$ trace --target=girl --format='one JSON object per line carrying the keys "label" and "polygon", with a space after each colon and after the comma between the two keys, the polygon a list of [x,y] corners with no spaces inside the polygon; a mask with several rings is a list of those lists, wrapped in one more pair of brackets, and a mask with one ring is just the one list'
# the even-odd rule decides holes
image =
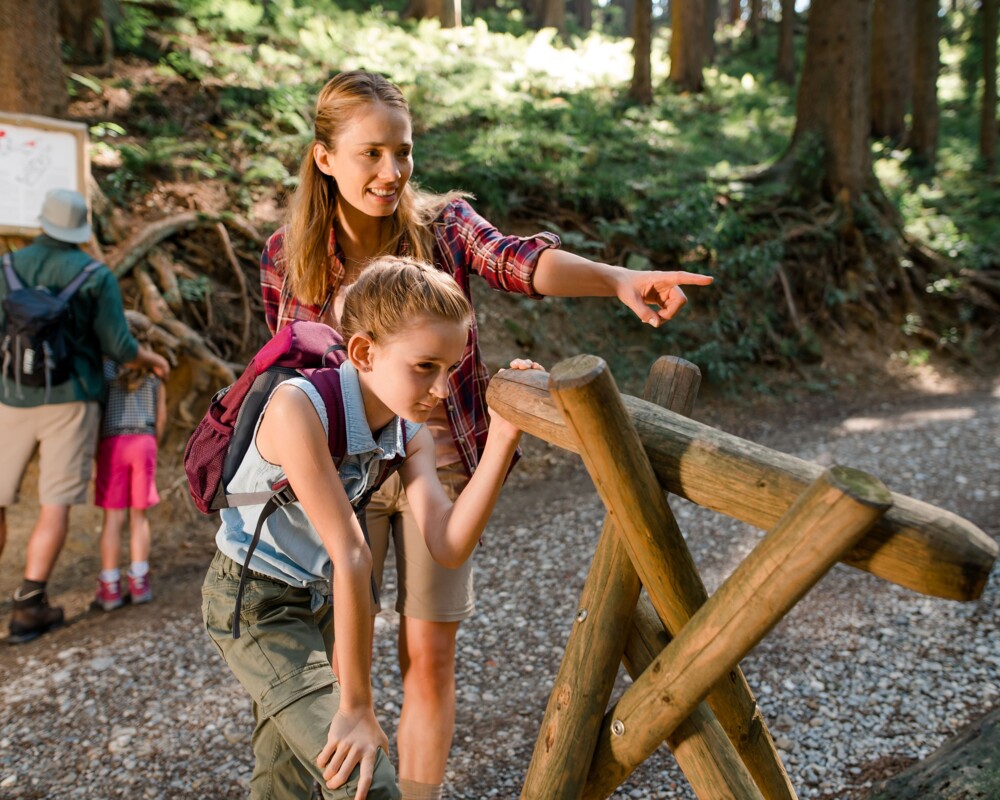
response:
{"label": "girl", "polygon": [[[151,536],[147,510],[159,502],[155,481],[157,456],[157,443],[162,437],[166,423],[165,389],[161,380],[147,369],[121,367],[109,360],[104,361],[104,373],[108,394],[103,416],[97,455],[95,505],[104,509],[104,519],[101,537],[101,568],[94,605],[108,612],[121,607],[127,596],[134,605],[152,601],[149,571]],[[131,565],[127,574],[128,594],[124,594],[119,566],[122,534],[127,517],[129,524]],[[138,336],[139,332],[130,326],[132,334]]]}
{"label": "girl", "polygon": [[[408,105],[397,87],[379,75],[358,71],[339,74],[323,87],[316,105],[314,138],[302,160],[299,184],[291,200],[287,226],[272,234],[261,257],[261,281],[267,322],[273,333],[293,319],[321,320],[336,326],[344,288],[362,275],[372,258],[385,254],[407,254],[428,261],[454,277],[471,301],[470,280],[474,272],[496,289],[530,295],[617,297],[653,327],[672,317],[686,301],[681,284],[708,285],[712,278],[684,272],[639,272],[592,262],[560,250],[558,237],[547,232],[526,238],[503,235],[474,211],[461,194],[434,195],[416,190],[409,180],[413,169],[412,127]],[[399,654],[405,692],[397,739],[401,782],[406,798],[438,798],[453,735],[455,706],[455,640],[459,622],[474,613],[471,561],[457,569],[442,569],[427,552],[415,527],[413,511],[397,481],[387,482],[366,512],[379,582],[391,535],[399,569],[397,609],[401,616]],[[451,399],[435,408],[426,422],[435,444],[435,459],[442,484],[456,493],[479,465],[487,434],[486,389],[488,376],[479,354],[474,318],[459,364],[450,378]]]}
{"label": "girl", "polygon": [[[226,491],[260,491],[287,477],[299,501],[280,508],[269,517],[250,562],[240,622],[244,633],[238,640],[231,637],[233,609],[243,563],[260,506],[223,509],[216,556],[203,585],[203,611],[207,631],[253,700],[256,725],[252,740],[256,761],[251,781],[251,797],[310,798],[314,779],[324,783],[324,798],[399,798],[394,772],[386,756],[387,740],[373,713],[371,685],[371,555],[352,505],[375,482],[380,463],[406,452],[399,473],[418,528],[432,557],[446,568],[459,567],[474,549],[492,510],[521,434],[501,417],[492,420],[478,471],[453,504],[437,479],[434,441],[425,423],[449,394],[449,377],[461,360],[471,322],[471,307],[458,285],[445,274],[412,260],[387,257],[372,263],[344,296],[341,327],[349,358],[339,369],[348,449],[337,470],[328,448],[328,426],[341,423],[330,417],[312,381],[294,377],[274,390],[258,422],[254,441]],[[333,630],[339,659],[335,675],[331,662]],[[332,568],[333,607],[324,604]],[[511,366],[530,369],[534,362],[518,361]]]}

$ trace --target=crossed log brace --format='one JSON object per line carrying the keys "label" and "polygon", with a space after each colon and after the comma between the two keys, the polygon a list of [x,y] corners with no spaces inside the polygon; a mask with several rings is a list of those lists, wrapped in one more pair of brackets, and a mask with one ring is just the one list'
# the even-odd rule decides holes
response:
{"label": "crossed log brace", "polygon": [[[521,800],[596,800],[607,797],[665,740],[698,797],[707,800],[788,800],[797,796],[738,663],[838,560],[917,591],[944,598],[969,601],[980,596],[998,553],[998,545],[976,526],[952,513],[889,491],[876,477],[843,466],[826,469],[689,420],[701,378],[696,366],[671,356],[658,359],[650,373],[643,400],[620,395],[605,362],[584,354],[560,363],[550,373],[504,370],[492,380],[488,394],[490,408],[533,435],[581,455],[608,512],[522,790]],[[709,597],[666,499],[666,491],[769,531],[713,596]],[[606,710],[621,661],[635,682]]]}

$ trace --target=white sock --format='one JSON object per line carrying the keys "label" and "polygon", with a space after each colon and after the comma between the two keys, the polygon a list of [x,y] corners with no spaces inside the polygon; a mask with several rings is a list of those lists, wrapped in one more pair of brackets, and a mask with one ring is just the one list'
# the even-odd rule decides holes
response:
{"label": "white sock", "polygon": [[120,580],[121,574],[119,568],[113,569],[103,569],[100,573],[100,580],[106,583],[112,583]]}
{"label": "white sock", "polygon": [[401,779],[397,782],[402,793],[403,800],[442,800],[443,797],[441,784],[428,784],[412,781],[405,779]]}
{"label": "white sock", "polygon": [[149,566],[148,561],[143,561],[139,562],[131,562],[130,569],[129,571],[131,576],[137,579],[144,577],[149,571]]}

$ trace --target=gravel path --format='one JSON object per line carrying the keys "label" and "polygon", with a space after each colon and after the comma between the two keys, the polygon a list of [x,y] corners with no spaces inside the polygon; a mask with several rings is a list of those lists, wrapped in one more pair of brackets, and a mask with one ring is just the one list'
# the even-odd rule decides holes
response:
{"label": "gravel path", "polygon": [[[150,606],[126,609],[111,616],[80,614],[74,624],[33,644],[0,651],[0,798],[244,798],[251,764],[248,702],[201,632],[197,590],[202,570],[197,545],[184,574]],[[924,597],[839,564],[742,663],[801,798],[860,798],[873,779],[927,755],[964,724],[1000,703],[1000,578],[994,573],[981,600],[964,604]],[[578,464],[536,442],[512,483],[477,555],[478,614],[459,631],[459,721],[448,777],[448,797],[473,800],[516,798],[605,513]],[[796,425],[756,426],[751,437],[774,448],[825,464],[840,463],[871,471],[893,489],[959,513],[1000,539],[1000,393],[929,398]],[[709,590],[714,590],[762,536],[761,532],[681,501],[671,501]],[[377,711],[391,739],[401,700],[394,642],[398,619],[386,611],[377,622],[375,681]],[[615,798],[692,798],[693,794],[663,747],[624,785]],[[90,585],[80,590],[56,601],[83,605]]]}

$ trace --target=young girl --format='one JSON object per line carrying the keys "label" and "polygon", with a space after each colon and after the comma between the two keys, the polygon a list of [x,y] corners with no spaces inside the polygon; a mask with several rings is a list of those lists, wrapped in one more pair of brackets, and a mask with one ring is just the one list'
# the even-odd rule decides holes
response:
{"label": "young girl", "polygon": [[[461,194],[434,195],[417,190],[409,181],[414,166],[411,121],[407,103],[398,88],[380,75],[354,71],[335,76],[321,91],[316,105],[314,138],[302,160],[299,184],[292,198],[287,226],[270,237],[261,259],[261,280],[267,322],[273,333],[293,319],[321,320],[336,325],[344,287],[358,278],[373,258],[385,254],[406,254],[425,260],[454,277],[471,301],[470,276],[478,273],[492,288],[529,295],[616,297],[654,327],[671,318],[686,301],[681,284],[707,285],[712,278],[684,272],[640,272],[590,261],[561,250],[558,237],[548,232],[525,238],[503,235],[474,211]],[[399,650],[404,696],[397,738],[401,784],[408,799],[438,798],[455,726],[455,640],[459,623],[475,611],[471,561],[455,570],[442,569],[428,553],[414,523],[414,510],[396,481],[388,481],[369,506],[367,516],[378,580],[392,536],[399,572],[397,609],[401,616]],[[474,318],[459,364],[449,379],[451,397],[433,410],[426,422],[435,444],[435,461],[443,484],[457,492],[481,461],[487,430],[487,373],[479,352]]]}
{"label": "young girl", "polygon": [[[203,585],[203,612],[208,633],[253,700],[256,728],[253,737],[255,766],[251,781],[251,797],[310,798],[314,779],[325,785],[324,798],[399,798],[394,772],[386,756],[387,740],[373,713],[371,685],[371,555],[352,505],[377,479],[380,463],[406,452],[399,473],[418,528],[432,557],[446,568],[458,568],[474,549],[496,501],[521,433],[503,418],[492,419],[479,468],[453,504],[441,486],[435,468],[435,443],[425,423],[449,394],[449,377],[461,360],[471,322],[471,309],[459,286],[445,274],[412,260],[387,257],[373,262],[345,294],[341,326],[349,358],[339,369],[348,451],[337,469],[328,449],[329,426],[340,422],[328,412],[312,381],[294,377],[274,390],[258,422],[254,441],[226,491],[258,492],[287,477],[299,501],[279,508],[268,518],[250,562],[240,620],[243,636],[232,638],[232,616],[243,563],[261,506],[224,509],[217,541],[219,549]],[[331,661],[334,629],[339,660],[335,671]],[[332,610],[325,603],[332,568]],[[515,361],[515,368],[537,367],[531,361]]]}
{"label": "young girl", "polygon": [[[147,369],[122,367],[109,360],[104,361],[104,376],[108,389],[100,433],[96,463],[95,505],[104,509],[104,520],[101,538],[101,568],[94,605],[108,612],[121,607],[127,596],[134,605],[152,601],[149,573],[151,538],[147,509],[160,502],[155,483],[158,439],[162,438],[166,422],[165,390],[162,381]],[[127,518],[129,523],[131,564],[127,575],[128,593],[124,594],[119,566],[122,534]]]}

